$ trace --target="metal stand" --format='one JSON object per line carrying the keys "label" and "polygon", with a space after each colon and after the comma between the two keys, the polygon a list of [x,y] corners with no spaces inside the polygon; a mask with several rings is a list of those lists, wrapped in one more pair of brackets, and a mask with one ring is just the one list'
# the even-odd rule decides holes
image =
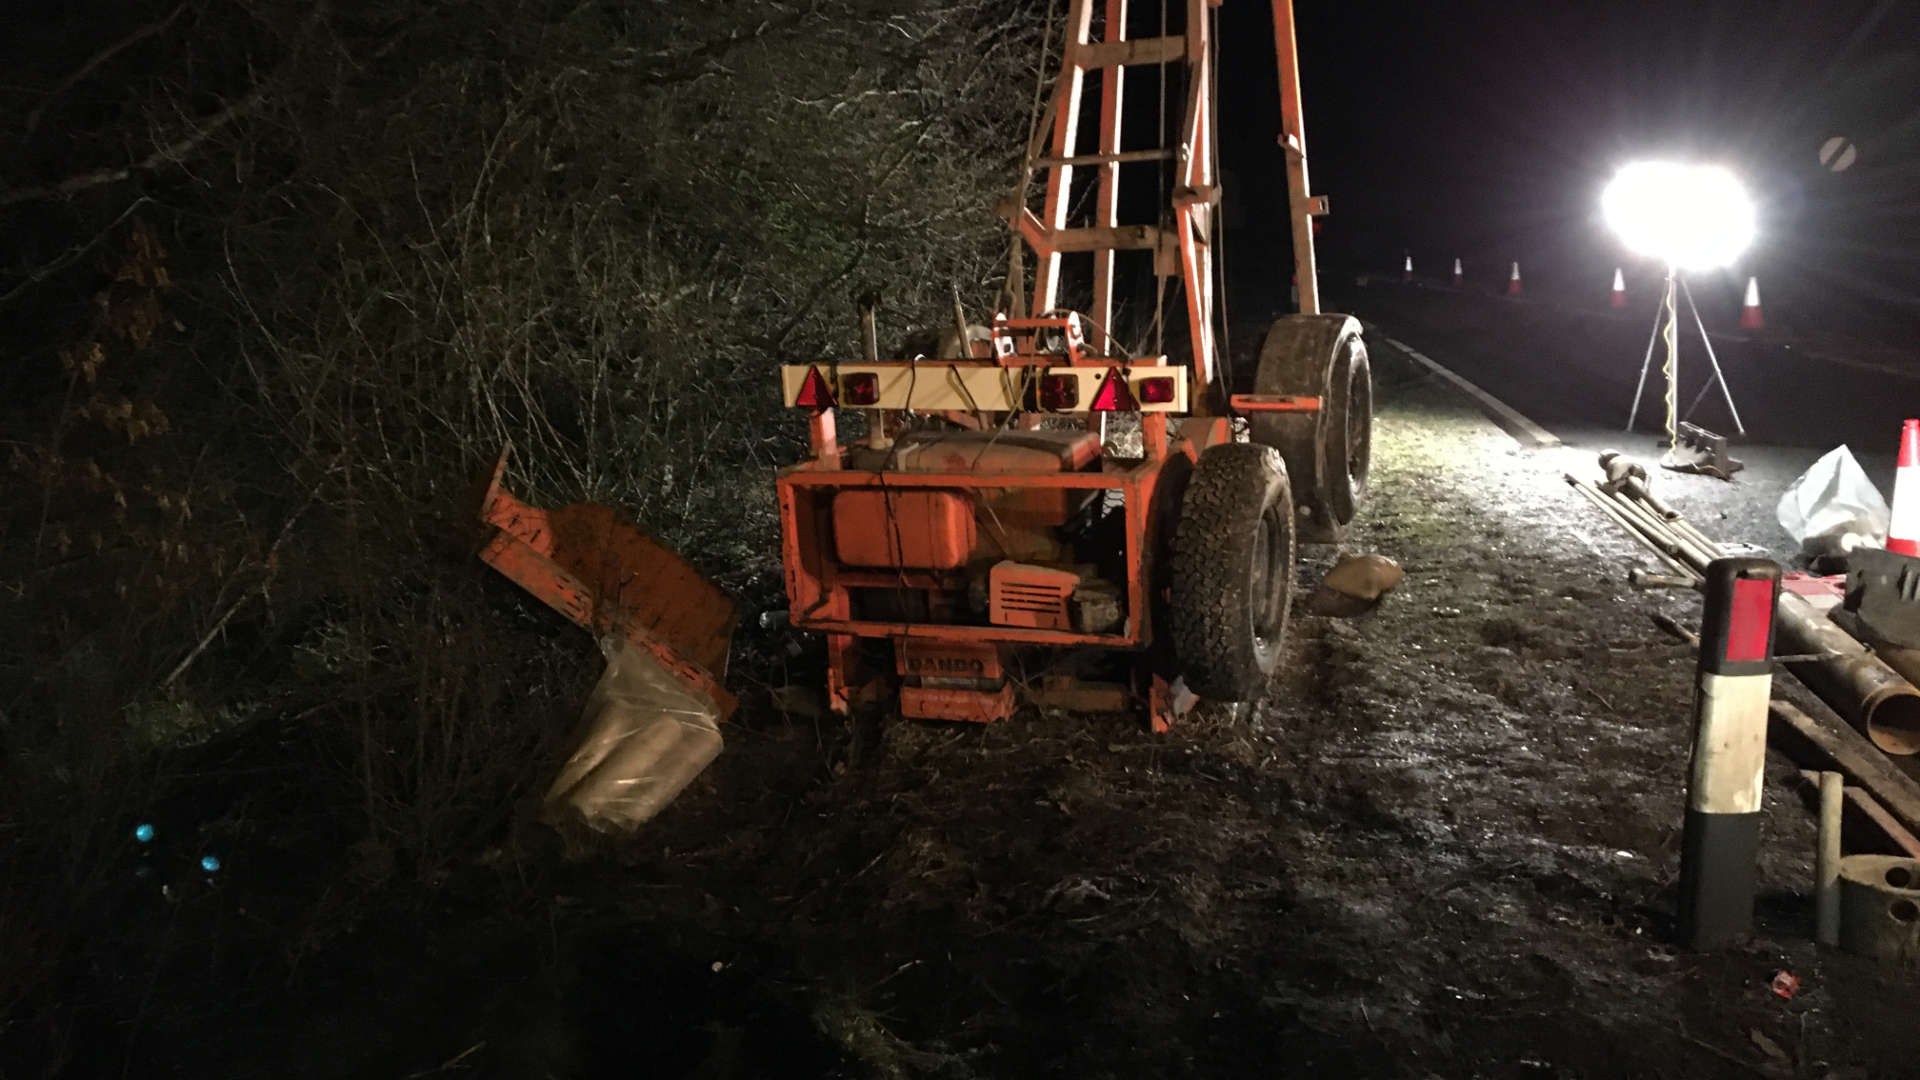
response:
{"label": "metal stand", "polygon": [[[1636,424],[1638,412],[1656,343],[1659,339],[1661,328],[1669,322],[1666,313],[1673,307],[1676,272],[1670,264],[1665,281],[1662,304],[1658,309],[1638,380],[1625,431],[1631,432]],[[1669,344],[1669,380],[1673,377],[1672,367],[1677,363],[1675,343]],[[1670,437],[1672,425],[1670,416],[1668,424]]]}
{"label": "metal stand", "polygon": [[[1634,429],[1652,358],[1663,328],[1667,330],[1667,423],[1669,440],[1675,438],[1678,419],[1689,418],[1710,390],[1717,384],[1726,403],[1737,434],[1743,436],[1746,432],[1697,308],[1683,277],[1673,266],[1668,267],[1663,304],[1657,312],[1639,377],[1626,429],[1629,433]],[[1678,379],[1678,297],[1683,297],[1693,318],[1710,362],[1712,376],[1689,406],[1684,417],[1674,416]]]}
{"label": "metal stand", "polygon": [[1689,289],[1682,277],[1680,285],[1710,361],[1714,378],[1712,382],[1704,384],[1682,419],[1689,419],[1694,411],[1705,398],[1710,388],[1717,383],[1727,406],[1737,434],[1743,436],[1746,432],[1723,376],[1708,335]]}

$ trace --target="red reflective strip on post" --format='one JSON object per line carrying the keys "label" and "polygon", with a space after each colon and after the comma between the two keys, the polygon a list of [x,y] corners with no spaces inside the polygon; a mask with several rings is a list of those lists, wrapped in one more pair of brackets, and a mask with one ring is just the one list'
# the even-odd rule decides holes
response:
{"label": "red reflective strip on post", "polygon": [[1774,603],[1774,581],[1763,579],[1739,579],[1734,582],[1728,635],[1724,658],[1727,662],[1745,662],[1767,660]]}

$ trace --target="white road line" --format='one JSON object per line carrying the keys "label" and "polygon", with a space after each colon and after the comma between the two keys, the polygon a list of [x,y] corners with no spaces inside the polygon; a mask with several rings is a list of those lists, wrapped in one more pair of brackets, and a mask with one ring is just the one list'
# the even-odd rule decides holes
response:
{"label": "white road line", "polygon": [[1555,447],[1562,444],[1559,438],[1490,393],[1412,347],[1385,334],[1374,324],[1368,323],[1364,325],[1369,334],[1385,342],[1448,381],[1477,401],[1498,424],[1518,441],[1533,448]]}

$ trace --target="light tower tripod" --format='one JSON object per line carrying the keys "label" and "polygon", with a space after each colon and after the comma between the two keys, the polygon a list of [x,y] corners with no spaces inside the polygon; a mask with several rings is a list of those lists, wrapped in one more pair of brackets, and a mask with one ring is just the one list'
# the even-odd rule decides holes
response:
{"label": "light tower tripod", "polygon": [[[1626,429],[1630,433],[1634,428],[1656,345],[1664,336],[1666,343],[1666,430],[1669,447],[1677,444],[1680,422],[1690,417],[1714,386],[1718,386],[1729,410],[1737,435],[1744,436],[1746,432],[1690,290],[1678,269],[1670,263],[1667,269],[1662,306],[1658,309],[1640,374]],[[1684,415],[1677,415],[1679,375],[1677,363],[1679,338],[1678,299],[1683,296],[1692,315],[1711,366],[1712,377],[1700,390]]]}

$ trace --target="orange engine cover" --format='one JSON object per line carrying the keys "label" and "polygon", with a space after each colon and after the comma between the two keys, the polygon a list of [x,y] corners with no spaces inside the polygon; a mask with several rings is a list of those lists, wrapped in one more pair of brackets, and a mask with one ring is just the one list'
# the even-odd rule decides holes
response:
{"label": "orange engine cover", "polygon": [[1069,603],[1079,581],[1077,574],[1055,568],[1028,565],[1008,560],[995,564],[990,571],[990,621],[997,625],[1016,626],[1058,630],[1072,630]]}
{"label": "orange engine cover", "polygon": [[933,489],[884,490],[870,489],[841,490],[833,497],[832,520],[835,549],[840,562],[850,566],[872,568],[956,569],[966,565],[978,535],[971,503],[963,492]]}

